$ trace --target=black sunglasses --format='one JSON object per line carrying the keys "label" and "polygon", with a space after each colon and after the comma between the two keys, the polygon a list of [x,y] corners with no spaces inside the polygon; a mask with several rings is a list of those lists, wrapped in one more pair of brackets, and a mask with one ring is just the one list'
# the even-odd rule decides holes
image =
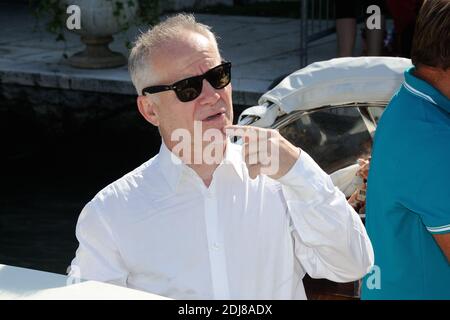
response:
{"label": "black sunglasses", "polygon": [[146,87],[142,90],[142,94],[152,94],[165,91],[174,90],[178,99],[182,102],[188,102],[194,100],[200,95],[202,91],[203,79],[206,79],[214,89],[221,89],[227,86],[231,80],[231,62],[223,62],[223,63],[209,70],[202,75],[191,77],[178,81],[171,85],[162,85]]}

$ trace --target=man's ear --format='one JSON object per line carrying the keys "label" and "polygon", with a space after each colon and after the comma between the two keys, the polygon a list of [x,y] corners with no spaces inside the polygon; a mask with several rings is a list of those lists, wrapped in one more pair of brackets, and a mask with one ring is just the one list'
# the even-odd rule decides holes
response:
{"label": "man's ear", "polygon": [[149,122],[155,126],[159,126],[159,119],[157,107],[156,103],[151,99],[146,96],[141,96],[141,95],[137,97],[137,101],[138,109],[142,116]]}

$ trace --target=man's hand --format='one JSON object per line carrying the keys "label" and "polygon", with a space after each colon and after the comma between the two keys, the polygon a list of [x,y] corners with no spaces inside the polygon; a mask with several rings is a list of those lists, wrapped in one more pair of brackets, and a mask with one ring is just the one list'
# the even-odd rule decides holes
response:
{"label": "man's hand", "polygon": [[349,204],[355,209],[355,211],[361,214],[365,213],[366,198],[367,180],[370,167],[370,157],[367,159],[358,159],[359,168],[356,174],[357,176],[361,177],[361,183],[356,189],[353,193],[348,200]]}
{"label": "man's hand", "polygon": [[260,174],[264,174],[274,179],[282,178],[293,166],[299,157],[301,151],[282,136],[277,130],[246,126],[231,125],[224,128],[227,136],[238,136],[243,138],[243,157],[245,161],[251,178],[254,179]]}
{"label": "man's hand", "polygon": [[370,163],[371,157],[367,158],[369,159],[358,159],[358,163],[360,167],[357,173],[357,175],[358,175],[366,181],[368,179],[368,175],[370,167]]}

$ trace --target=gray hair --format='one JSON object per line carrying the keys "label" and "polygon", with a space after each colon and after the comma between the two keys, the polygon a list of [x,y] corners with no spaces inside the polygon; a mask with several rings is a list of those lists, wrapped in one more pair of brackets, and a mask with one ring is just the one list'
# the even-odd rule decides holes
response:
{"label": "gray hair", "polygon": [[157,80],[151,61],[152,57],[169,42],[179,38],[181,33],[187,30],[196,32],[207,37],[217,46],[216,36],[211,31],[209,26],[197,22],[192,14],[186,14],[182,13],[170,17],[155,26],[139,36],[135,42],[130,54],[128,62],[128,68],[133,84],[140,96],[143,88],[149,85],[154,84]]}

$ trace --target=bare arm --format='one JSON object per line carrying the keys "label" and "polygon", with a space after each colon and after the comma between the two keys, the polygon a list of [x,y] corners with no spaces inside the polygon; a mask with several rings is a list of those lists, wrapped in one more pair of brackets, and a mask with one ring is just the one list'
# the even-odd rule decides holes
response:
{"label": "bare arm", "polygon": [[445,233],[447,234],[434,234],[433,236],[440,248],[445,255],[447,259],[447,260],[450,264],[450,233]]}

